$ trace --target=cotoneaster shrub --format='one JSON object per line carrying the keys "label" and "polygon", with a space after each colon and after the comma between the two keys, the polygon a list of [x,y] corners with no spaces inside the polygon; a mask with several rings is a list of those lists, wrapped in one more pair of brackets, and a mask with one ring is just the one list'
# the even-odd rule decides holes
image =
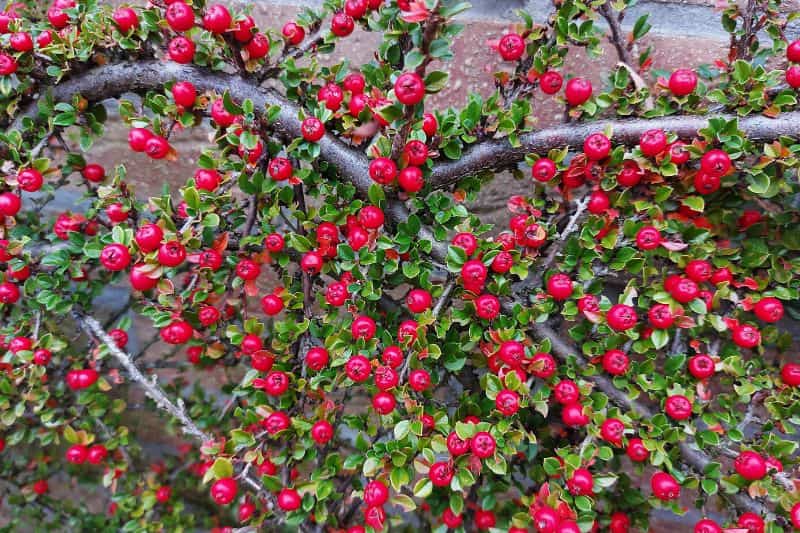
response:
{"label": "cotoneaster shrub", "polygon": [[[449,83],[441,65],[453,59],[454,17],[470,6],[453,0],[329,1],[317,12],[306,10],[280,30],[260,28],[245,11],[199,2],[153,0],[148,6],[112,8],[94,1],[10,2],[0,14],[1,236],[0,469],[8,529],[160,531],[253,528],[269,531],[464,530],[555,533],[645,530],[653,508],[700,509],[697,533],[783,531],[800,528],[800,499],[796,479],[800,368],[796,354],[800,240],[798,207],[800,42],[786,42],[787,17],[774,0],[723,5],[722,24],[731,35],[729,55],[712,65],[688,65],[671,72],[654,70],[644,16],[625,34],[619,25],[628,3],[559,1],[542,24],[527,15],[506,34],[489,36],[503,63],[490,97],[471,94],[463,108],[426,109],[425,99]],[[172,132],[209,121],[214,130],[192,176],[148,176],[166,183],[161,196],[137,196],[138,168],[101,166],[84,155],[103,134],[108,98],[115,98],[137,160],[182,158],[169,143]],[[130,286],[130,308],[150,325],[155,337],[177,350],[144,358],[128,349],[130,318],[96,317],[95,301],[111,283]],[[527,184],[527,195],[508,197],[508,227],[491,228],[469,211],[483,183],[505,169]],[[321,64],[317,55],[344,43],[356,27],[383,36],[369,64]],[[563,65],[569,53],[590,61],[607,37],[620,59],[599,87]],[[542,128],[532,119],[534,94],[565,106],[563,124]],[[89,205],[45,217],[42,210],[67,185]],[[160,453],[142,445],[151,433],[175,435]]]}

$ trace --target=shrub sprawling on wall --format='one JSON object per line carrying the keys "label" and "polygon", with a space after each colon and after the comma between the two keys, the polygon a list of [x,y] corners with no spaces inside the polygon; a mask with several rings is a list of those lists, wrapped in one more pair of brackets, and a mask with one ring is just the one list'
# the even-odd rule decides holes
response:
{"label": "shrub sprawling on wall", "polygon": [[[524,12],[512,30],[489,38],[503,62],[489,97],[470,94],[464,107],[433,111],[424,99],[445,87],[459,25],[453,19],[470,5],[452,0],[329,0],[276,30],[258,27],[246,11],[195,0],[153,0],[145,7],[111,7],[95,0],[8,3],[0,14],[0,262],[0,487],[5,493],[1,515],[11,526],[138,531],[208,528],[355,532],[400,529],[562,533],[645,529],[653,509],[699,509],[696,533],[800,529],[800,496],[796,476],[800,373],[791,332],[797,333],[800,250],[800,113],[794,88],[800,86],[800,43],[785,39],[788,17],[775,0],[723,5],[722,24],[730,34],[729,56],[713,65],[654,72],[646,15],[625,32],[620,27],[628,2],[559,0],[541,24]],[[116,99],[134,157],[177,160],[170,136],[209,120],[214,129],[192,175],[158,196],[137,195],[137,168],[98,165],[86,153],[104,134],[108,99]],[[129,348],[130,315],[98,316],[95,303],[111,283],[131,288],[130,310],[162,341],[180,349],[153,359]],[[492,228],[469,211],[483,184],[503,170],[526,182],[528,194],[508,198],[508,227]],[[372,61],[361,65],[320,63],[318,55],[346,42],[356,28],[382,35]],[[569,53],[584,62],[601,53],[606,40],[619,59],[600,87],[563,66]],[[543,129],[533,118],[533,97],[561,102],[564,123]],[[170,450],[156,462],[141,433],[174,433]],[[51,216],[50,201],[67,190],[78,190],[84,205]],[[209,373],[226,382],[220,389],[208,388]]]}

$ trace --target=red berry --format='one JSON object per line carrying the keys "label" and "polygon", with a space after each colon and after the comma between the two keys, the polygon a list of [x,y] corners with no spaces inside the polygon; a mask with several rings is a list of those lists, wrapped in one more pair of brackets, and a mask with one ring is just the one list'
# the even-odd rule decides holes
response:
{"label": "red berry", "polygon": [[681,141],[676,141],[667,146],[669,153],[671,162],[675,163],[677,165],[683,164],[687,162],[690,157],[690,152],[685,148],[686,144]]}
{"label": "red berry", "polygon": [[167,156],[170,150],[170,146],[166,138],[160,136],[152,135],[146,142],[144,151],[150,158],[158,160],[158,159],[162,159]]}
{"label": "red berry", "polygon": [[113,15],[114,20],[122,33],[127,33],[132,29],[137,28],[139,23],[138,17],[135,11],[129,7],[121,7],[116,10]]}
{"label": "red berry", "polygon": [[667,146],[667,137],[663,130],[657,129],[652,129],[646,131],[641,135],[639,145],[641,152],[647,157],[654,157],[664,151]]}
{"label": "red berry", "polygon": [[669,305],[665,304],[655,304],[648,310],[648,315],[650,323],[655,329],[666,329],[672,326],[675,320],[675,317],[672,312]]}
{"label": "red berry", "polygon": [[119,223],[124,222],[128,217],[128,211],[122,204],[118,203],[113,203],[106,208],[106,213],[108,217],[112,222]]}
{"label": "red berry", "polygon": [[45,366],[52,360],[52,354],[48,349],[40,348],[34,351],[33,358],[33,362],[37,365],[41,366]]}
{"label": "red berry", "polygon": [[641,181],[642,175],[642,171],[636,163],[632,161],[626,161],[617,176],[617,183],[624,187],[634,187]]}
{"label": "red berry", "polygon": [[378,392],[372,399],[372,406],[380,415],[388,415],[393,411],[396,405],[396,399],[390,392]]}
{"label": "red berry", "polygon": [[319,274],[323,266],[324,262],[322,255],[318,252],[314,250],[307,252],[302,256],[300,264],[302,271],[311,275]]}
{"label": "red berry", "polygon": [[281,235],[276,233],[268,234],[265,239],[264,244],[267,250],[272,253],[277,253],[282,251],[285,245],[285,240]]}
{"label": "red berry", "polygon": [[45,480],[39,480],[34,483],[32,488],[35,494],[42,495],[48,492],[49,488],[48,482]]}
{"label": "red berry", "polygon": [[714,521],[710,519],[701,519],[695,524],[694,529],[694,533],[722,533],[722,528]]}
{"label": "red berry", "polygon": [[476,527],[480,530],[488,530],[492,528],[496,525],[496,519],[494,514],[492,511],[480,509],[476,509],[474,515],[474,522]]}
{"label": "red berry", "polygon": [[77,444],[69,447],[65,453],[65,457],[68,462],[74,464],[83,464],[86,460],[88,456],[88,449],[86,446]]}
{"label": "red berry", "polygon": [[493,320],[499,315],[500,309],[500,304],[499,300],[496,296],[489,294],[484,294],[475,299],[474,303],[477,316],[485,320]]}
{"label": "red berry", "polygon": [[157,257],[159,264],[168,267],[175,267],[181,264],[186,258],[186,251],[183,245],[179,241],[173,240],[159,245]]}
{"label": "red berry", "polygon": [[82,176],[88,181],[96,183],[102,181],[105,177],[105,169],[99,164],[92,163],[86,165],[81,171]]}
{"label": "red berry", "polygon": [[262,422],[262,425],[270,435],[274,435],[288,428],[291,423],[290,418],[284,413],[280,411],[276,411],[267,416]]}
{"label": "red berry", "polygon": [[786,363],[781,370],[781,378],[784,384],[794,387],[800,386],[800,364],[794,363]]}
{"label": "red berry", "polygon": [[333,34],[339,37],[345,37],[351,34],[354,29],[354,21],[352,17],[343,12],[339,11],[334,14],[331,21],[331,30]]}
{"label": "red berry", "polygon": [[413,289],[408,294],[406,298],[406,303],[410,311],[414,313],[421,313],[430,308],[432,301],[430,293],[423,289]]}
{"label": "red berry", "polygon": [[611,418],[604,420],[601,426],[601,435],[603,439],[616,446],[622,446],[622,439],[624,435],[625,426],[621,420],[614,418]]}
{"label": "red berry", "polygon": [[608,137],[601,133],[593,133],[585,140],[583,149],[586,156],[589,160],[596,161],[604,159],[609,155],[611,148],[611,143]]}
{"label": "red berry", "polygon": [[425,183],[422,170],[418,167],[414,166],[409,166],[400,171],[397,179],[400,187],[407,193],[414,193],[418,192],[423,188]]}
{"label": "red berry", "polygon": [[362,18],[367,12],[369,7],[367,0],[345,0],[344,6],[344,10],[347,15],[352,17],[356,19]]}
{"label": "red berry", "polygon": [[275,316],[283,310],[284,305],[283,301],[280,297],[275,294],[269,294],[264,296],[261,300],[261,305],[262,309],[266,315],[271,316]]}
{"label": "red berry", "polygon": [[144,152],[146,148],[146,144],[149,139],[153,137],[153,133],[144,128],[132,128],[128,134],[128,142],[131,149],[136,152]]}
{"label": "red berry", "polygon": [[341,105],[344,98],[344,95],[340,87],[332,81],[321,88],[318,93],[318,100],[325,103],[326,108],[332,111],[338,110]]}
{"label": "red berry", "polygon": [[424,113],[423,118],[422,128],[427,137],[429,138],[433,137],[436,133],[438,129],[438,122],[435,116],[431,113]]}
{"label": "red berry", "polygon": [[672,395],[667,397],[664,408],[667,415],[674,420],[686,420],[692,416],[692,403],[686,396],[680,395]]}
{"label": "red berry", "polygon": [[607,321],[609,326],[616,331],[624,331],[630,329],[635,326],[638,319],[635,309],[633,307],[623,304],[614,304],[609,310],[607,314]]}
{"label": "red berry", "polygon": [[158,277],[152,279],[149,275],[152,271],[152,267],[143,263],[138,263],[132,267],[129,276],[129,281],[133,289],[139,291],[146,291],[155,287],[158,283]]}
{"label": "red berry", "polygon": [[317,117],[307,117],[301,124],[301,133],[304,139],[310,142],[317,142],[325,135],[325,126]]}
{"label": "red berry", "polygon": [[612,349],[605,352],[603,356],[602,363],[604,370],[610,374],[615,375],[623,375],[627,372],[629,365],[629,357],[621,350]]}
{"label": "red berry", "polygon": [[372,180],[380,184],[387,185],[393,182],[397,175],[397,167],[394,161],[385,157],[378,157],[370,162],[369,169],[369,173]]}
{"label": "red berry", "polygon": [[765,527],[765,521],[758,515],[751,512],[746,512],[740,516],[737,522],[738,526],[747,530],[747,533],[764,533]]}
{"label": "red berry", "polygon": [[583,104],[591,97],[593,89],[590,81],[583,78],[573,78],[567,81],[565,92],[565,96],[569,105],[574,107]]}
{"label": "red berry", "polygon": [[787,46],[786,55],[787,59],[791,62],[800,62],[800,40],[796,40],[792,42]]}
{"label": "red berry", "polygon": [[532,167],[532,177],[536,180],[542,182],[548,182],[555,177],[557,169],[555,164],[551,159],[543,157],[537,160]]}
{"label": "red berry", "polygon": [[282,34],[289,44],[296,46],[304,40],[305,36],[305,32],[304,28],[295,23],[290,21],[285,24],[282,29]]}
{"label": "red berry", "polygon": [[593,475],[588,469],[582,468],[578,468],[574,472],[571,478],[567,482],[567,486],[570,493],[577,496],[582,495],[589,496],[593,494]]}
{"label": "red berry", "polygon": [[416,72],[408,72],[400,75],[395,82],[394,86],[395,96],[401,104],[410,106],[415,105],[421,102],[425,95],[425,84],[421,77]]}
{"label": "red berry", "polygon": [[659,230],[652,226],[645,226],[640,228],[636,235],[636,241],[637,247],[641,250],[652,250],[658,248],[662,241],[661,235]]}
{"label": "red berry", "polygon": [[361,355],[351,356],[345,365],[345,371],[348,377],[353,381],[358,383],[366,381],[369,377],[371,373],[371,365],[368,359]]}
{"label": "red berry", "polygon": [[170,486],[162,486],[157,489],[155,494],[156,500],[160,503],[166,503],[170,500],[172,493]]}
{"label": "red berry", "polygon": [[478,432],[470,439],[470,448],[473,454],[480,459],[484,459],[490,457],[495,454],[496,444],[495,440],[488,432],[482,431],[483,432]]}
{"label": "red berry", "polygon": [[698,354],[689,359],[688,368],[693,377],[700,379],[706,379],[714,375],[715,371],[715,364],[713,359],[707,354]]}
{"label": "red berry", "polygon": [[674,478],[669,474],[665,472],[655,472],[651,478],[651,488],[654,496],[659,499],[664,501],[676,499],[680,496],[680,486]]}
{"label": "red berry", "polygon": [[263,381],[263,388],[266,393],[271,396],[280,396],[288,390],[289,384],[289,377],[284,371],[271,371]]}
{"label": "red berry", "polygon": [[749,349],[754,348],[761,343],[761,336],[758,329],[748,324],[741,324],[733,328],[732,337],[734,343],[740,347]]}
{"label": "red berry", "polygon": [[524,39],[519,34],[513,33],[508,33],[501,38],[498,44],[498,50],[504,61],[516,61],[520,59],[525,52],[526,46]]}
{"label": "red berry", "polygon": [[547,71],[539,77],[539,81],[540,87],[543,93],[550,95],[557,93],[561,89],[563,82],[562,76],[557,71]]}
{"label": "red berry", "polygon": [[193,107],[197,96],[196,90],[193,83],[186,81],[176,83],[171,87],[171,92],[177,105],[187,108]]}
{"label": "red berry", "polygon": [[495,405],[498,411],[505,416],[511,416],[519,410],[519,403],[520,399],[518,394],[511,390],[506,389],[499,391],[495,399]]}
{"label": "red berry", "polygon": [[198,169],[195,173],[194,178],[197,189],[212,192],[218,187],[221,180],[221,176],[216,170],[210,169]]}
{"label": "red berry", "polygon": [[171,40],[168,46],[168,50],[169,58],[173,61],[180,64],[186,64],[192,62],[195,52],[195,43],[190,39],[179,35]]}
{"label": "red berry", "polygon": [[136,231],[134,239],[142,252],[147,253],[154,251],[159,247],[163,238],[163,230],[155,224],[147,223]]}
{"label": "red berry", "polygon": [[791,65],[793,66],[788,67],[785,73],[785,79],[788,85],[796,90],[800,85],[800,66],[796,65]]}
{"label": "red berry", "polygon": [[108,451],[105,446],[98,444],[91,446],[88,450],[87,455],[87,459],[90,464],[97,465],[101,463],[106,459],[108,455]]}
{"label": "red berry", "polygon": [[342,83],[343,88],[348,91],[352,93],[353,95],[362,94],[365,88],[366,83],[363,74],[356,72],[354,72],[347,75],[344,79]]}
{"label": "red berry", "polygon": [[235,31],[233,33],[235,40],[241,43],[247,43],[253,36],[252,30],[256,27],[255,21],[252,16],[248,15],[243,19],[236,23]]}
{"label": "red berry", "polygon": [[758,301],[754,306],[753,310],[758,318],[764,322],[773,323],[778,322],[784,316],[784,309],[782,303],[777,298],[771,297],[765,297]]}
{"label": "red berry", "polygon": [[591,193],[588,203],[588,207],[587,208],[590,213],[599,215],[606,213],[610,206],[610,200],[607,194],[603,190],[598,190]]}
{"label": "red berry", "polygon": [[224,5],[219,4],[215,4],[208,7],[203,17],[203,27],[211,33],[221,34],[230,28],[232,22],[232,18],[229,11]]}
{"label": "red berry", "polygon": [[187,31],[193,27],[195,19],[194,13],[191,7],[181,0],[179,0],[169,4],[166,9],[165,16],[167,22],[171,29],[177,32]]}
{"label": "red berry", "polygon": [[363,499],[366,504],[371,507],[379,507],[384,505],[389,499],[389,489],[384,483],[378,480],[372,480],[365,485]]}
{"label": "red berry", "polygon": [[[454,474],[453,468],[451,467],[449,463],[443,462],[436,462],[431,465],[428,474],[431,481],[434,486],[441,487],[449,486]],[[797,515],[800,519],[800,510]],[[800,507],[799,503],[797,507]]]}
{"label": "red berry", "polygon": [[33,50],[33,41],[30,34],[27,32],[16,32],[11,35],[9,42],[11,48],[18,52],[27,52]]}
{"label": "red berry", "polygon": [[461,514],[455,514],[449,506],[445,508],[442,514],[442,521],[447,527],[451,529],[455,529],[462,525],[463,519]]}
{"label": "red berry", "polygon": [[187,321],[177,320],[160,330],[160,335],[163,341],[169,344],[177,345],[187,343],[192,336],[194,331],[192,327]]}
{"label": "red berry", "polygon": [[567,274],[560,273],[551,276],[547,282],[547,292],[552,298],[558,301],[566,300],[572,295],[573,289],[573,283],[571,279]]}
{"label": "red berry", "polygon": [[121,244],[116,243],[105,246],[101,252],[100,259],[101,262],[106,269],[112,271],[118,271],[123,270],[129,265],[131,258],[128,248]]}
{"label": "red berry", "polygon": [[696,73],[690,69],[676,69],[671,75],[668,84],[669,88],[673,95],[681,97],[691,94],[695,90],[698,79]]}
{"label": "red berry", "polygon": [[213,500],[217,505],[226,505],[231,503],[235,499],[238,489],[235,479],[229,477],[216,480],[211,486],[210,493]]}
{"label": "red berry", "polygon": [[417,392],[421,392],[429,388],[431,384],[431,378],[429,373],[423,369],[416,369],[410,372],[408,380],[410,387]]}
{"label": "red berry", "polygon": [[638,438],[633,438],[628,440],[628,445],[626,449],[626,454],[633,462],[643,462],[647,460],[649,456],[649,450],[644,445],[642,439]]}
{"label": "red berry", "polygon": [[68,25],[69,19],[69,15],[61,8],[54,5],[48,9],[47,14],[48,20],[53,27],[58,30],[62,29]]}
{"label": "red berry", "polygon": [[708,174],[719,177],[727,173],[730,169],[732,165],[730,157],[726,152],[720,149],[713,149],[702,156],[700,164],[703,171]]}
{"label": "red berry", "polygon": [[767,464],[764,458],[758,453],[751,451],[742,451],[734,461],[734,467],[737,473],[747,480],[752,481],[764,478],[767,474]]}

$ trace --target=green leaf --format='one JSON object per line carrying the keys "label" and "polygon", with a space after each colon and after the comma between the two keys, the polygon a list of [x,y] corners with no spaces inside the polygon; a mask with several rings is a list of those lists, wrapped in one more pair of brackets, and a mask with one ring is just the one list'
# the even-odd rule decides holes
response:
{"label": "green leaf", "polygon": [[652,333],[651,337],[651,341],[656,349],[660,349],[664,347],[669,341],[669,334],[666,330],[660,329],[655,329]]}
{"label": "green leaf", "polygon": [[433,488],[433,484],[429,478],[426,477],[419,480],[416,484],[413,490],[414,496],[418,498],[427,498],[432,492]]}
{"label": "green leaf", "polygon": [[446,72],[440,71],[433,71],[426,76],[425,81],[425,87],[427,93],[435,93],[443,89],[447,85],[448,75]]}
{"label": "green leaf", "polygon": [[380,184],[375,183],[371,184],[368,192],[368,196],[371,203],[376,206],[380,207],[385,200],[385,193],[383,188]]}

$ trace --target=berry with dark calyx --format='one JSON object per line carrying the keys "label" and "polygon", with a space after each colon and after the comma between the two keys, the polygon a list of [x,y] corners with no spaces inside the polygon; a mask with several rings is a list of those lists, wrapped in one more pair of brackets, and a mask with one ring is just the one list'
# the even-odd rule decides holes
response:
{"label": "berry with dark calyx", "polygon": [[524,39],[519,34],[513,33],[508,33],[499,40],[498,46],[498,50],[503,60],[508,61],[516,61],[520,59],[525,52],[526,45]]}
{"label": "berry with dark calyx", "polygon": [[610,200],[607,194],[603,190],[598,190],[591,193],[587,206],[587,210],[592,214],[600,215],[606,213],[610,206]]}
{"label": "berry with dark calyx", "polygon": [[168,54],[170,59],[175,62],[181,64],[185,64],[189,63],[193,60],[196,48],[194,42],[189,38],[182,36],[178,36],[171,40],[168,46]]}
{"label": "berry with dark calyx", "polygon": [[151,158],[156,160],[165,158],[169,154],[170,146],[166,138],[154,135],[146,140],[144,152]]}
{"label": "berry with dark calyx", "polygon": [[615,375],[623,375],[627,372],[629,365],[629,358],[622,350],[613,349],[605,352],[603,356],[602,363],[604,370],[610,374]]}
{"label": "berry with dark calyx", "polygon": [[364,494],[363,499],[366,504],[371,507],[377,507],[382,506],[389,500],[389,489],[384,483],[378,480],[369,481],[364,488]]}
{"label": "berry with dark calyx", "polygon": [[550,70],[546,72],[539,77],[539,84],[543,93],[550,95],[557,93],[561,88],[563,84],[563,78],[558,72]]}
{"label": "berry with dark calyx", "polygon": [[715,371],[715,364],[713,359],[707,354],[697,354],[689,359],[688,366],[689,371],[696,379],[707,379],[714,375]]}
{"label": "berry with dark calyx", "polygon": [[395,162],[388,158],[384,157],[378,157],[370,162],[369,167],[369,174],[373,181],[383,185],[391,184],[397,176],[398,171]]}
{"label": "berry with dark calyx", "polygon": [[101,252],[100,261],[107,270],[114,271],[124,270],[129,264],[131,260],[131,256],[128,248],[121,244],[116,243],[105,246]]}
{"label": "berry with dark calyx", "polygon": [[677,421],[689,419],[692,415],[692,402],[685,396],[677,394],[667,397],[664,408],[666,415]]}
{"label": "berry with dark calyx", "polygon": [[[449,486],[454,475],[454,471],[450,464],[443,462],[436,462],[431,465],[428,474],[429,478],[434,486],[439,487],[444,487]],[[800,512],[798,512],[798,516],[800,516]]]}
{"label": "berry with dark calyx", "polygon": [[635,326],[638,319],[635,309],[633,307],[623,304],[614,304],[609,310],[606,317],[609,326],[616,331],[625,331]]}
{"label": "berry with dark calyx", "polygon": [[193,328],[188,322],[180,320],[175,320],[169,325],[160,330],[160,336],[165,343],[174,345],[187,343],[190,340],[194,332]]}
{"label": "berry with dark calyx", "polygon": [[480,459],[484,459],[490,457],[495,454],[496,444],[495,439],[487,432],[478,432],[470,439],[470,448],[473,454]]}
{"label": "berry with dark calyx", "polygon": [[402,169],[399,173],[397,178],[398,184],[405,192],[412,194],[418,192],[423,188],[425,183],[422,171],[419,167],[414,166],[410,166]]}
{"label": "berry with dark calyx", "polygon": [[598,161],[604,159],[609,155],[611,148],[611,143],[608,137],[601,133],[593,133],[584,142],[583,150],[587,158],[593,161]]}
{"label": "berry with dark calyx", "polygon": [[499,391],[495,399],[495,406],[499,412],[505,416],[511,416],[519,410],[519,405],[520,399],[517,393],[508,389]]}
{"label": "berry with dark calyx", "polygon": [[195,18],[194,13],[191,7],[181,0],[179,0],[169,4],[166,9],[165,18],[168,24],[173,31],[180,32],[187,31],[194,26]]}
{"label": "berry with dark calyx", "polygon": [[548,158],[541,158],[536,161],[532,167],[532,177],[536,180],[542,182],[547,182],[551,180],[555,177],[557,169],[555,163]]}
{"label": "berry with dark calyx", "polygon": [[182,263],[186,258],[186,251],[184,246],[179,241],[171,240],[160,245],[158,249],[157,259],[160,264],[167,267],[176,267]]}
{"label": "berry with dark calyx", "polygon": [[474,303],[477,316],[485,320],[493,320],[500,314],[500,304],[499,300],[496,296],[489,294],[484,294],[475,299]]}
{"label": "berry with dark calyx", "polygon": [[655,249],[659,247],[662,241],[662,238],[659,230],[652,226],[645,226],[640,228],[636,235],[636,242],[638,249],[647,251]]}
{"label": "berry with dark calyx", "polygon": [[425,95],[425,84],[421,77],[415,72],[408,72],[400,75],[395,82],[394,86],[395,96],[401,104],[409,106],[415,105],[421,102]]}
{"label": "berry with dark calyx", "polygon": [[751,349],[761,344],[761,335],[758,329],[748,324],[740,324],[733,328],[732,334],[732,338],[735,344],[743,348]]}

